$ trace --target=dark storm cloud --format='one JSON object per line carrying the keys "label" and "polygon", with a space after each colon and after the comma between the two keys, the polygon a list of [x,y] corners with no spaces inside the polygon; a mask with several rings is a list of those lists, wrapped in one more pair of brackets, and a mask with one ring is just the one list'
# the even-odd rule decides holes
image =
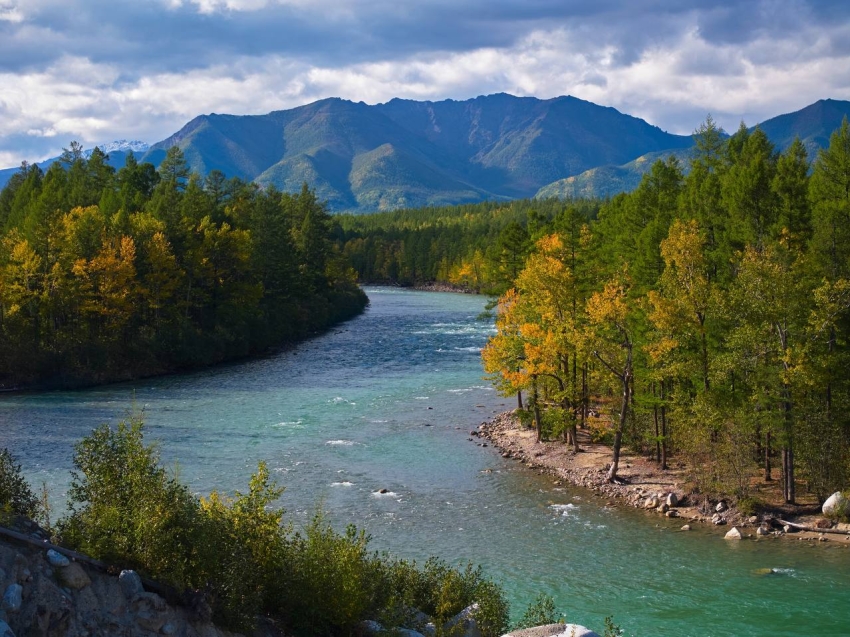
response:
{"label": "dark storm cloud", "polygon": [[805,25],[833,25],[847,20],[848,11],[838,3],[741,2],[691,2],[673,3],[647,0],[642,2],[525,0],[474,0],[462,3],[434,0],[413,3],[381,0],[333,3],[319,1],[295,5],[272,3],[258,10],[219,10],[202,14],[198,5],[187,1],[174,9],[161,2],[118,2],[103,0],[36,1],[18,4],[26,19],[21,22],[0,22],[0,68],[8,71],[38,68],[63,55],[84,56],[93,61],[132,67],[134,73],[183,71],[223,63],[239,56],[260,57],[271,53],[330,67],[368,61],[405,58],[414,53],[468,51],[485,47],[506,48],[535,30],[560,28],[569,32],[577,44],[587,48],[614,47],[616,64],[632,63],[646,48],[679,38],[683,29],[695,23],[702,38],[711,43],[743,44],[767,32],[782,38]]}

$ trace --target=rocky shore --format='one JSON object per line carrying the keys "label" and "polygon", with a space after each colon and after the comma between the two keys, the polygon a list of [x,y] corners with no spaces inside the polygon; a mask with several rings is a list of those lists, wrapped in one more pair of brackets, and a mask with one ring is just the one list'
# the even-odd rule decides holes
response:
{"label": "rocky shore", "polygon": [[417,284],[413,286],[413,289],[420,291],[445,292],[468,294],[476,294],[476,292],[468,288],[443,282],[431,282],[429,283]]}
{"label": "rocky shore", "polygon": [[835,524],[822,516],[811,514],[781,516],[772,511],[750,516],[742,514],[731,500],[716,496],[689,494],[685,488],[685,466],[674,463],[669,470],[663,471],[653,462],[624,450],[621,457],[618,483],[607,482],[606,475],[611,457],[610,446],[592,443],[587,433],[579,431],[580,454],[574,453],[570,447],[560,442],[537,442],[535,430],[523,428],[511,412],[503,412],[470,432],[470,441],[487,440],[501,451],[502,457],[514,460],[530,468],[553,477],[555,486],[566,483],[588,489],[605,499],[610,506],[623,505],[645,510],[649,514],[681,519],[683,531],[691,530],[691,524],[701,524],[716,529],[728,539],[771,539],[786,538],[850,547],[850,524]]}
{"label": "rocky shore", "polygon": [[[211,622],[211,609],[202,596],[175,601],[166,599],[162,590],[150,590],[152,584],[132,571],[110,572],[95,561],[51,545],[47,541],[46,533],[33,523],[23,518],[17,518],[0,532],[0,637],[151,637],[157,635],[180,637],[239,637],[239,635],[218,627]],[[260,625],[253,637],[274,637],[280,634],[268,625]]]}

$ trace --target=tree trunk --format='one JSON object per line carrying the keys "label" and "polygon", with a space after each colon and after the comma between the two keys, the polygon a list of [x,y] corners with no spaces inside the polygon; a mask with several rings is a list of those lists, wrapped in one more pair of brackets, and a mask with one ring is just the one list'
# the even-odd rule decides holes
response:
{"label": "tree trunk", "polygon": [[622,376],[623,388],[623,394],[620,414],[613,447],[612,452],[612,462],[606,479],[610,482],[614,482],[617,474],[620,456],[623,434],[630,404],[631,394],[631,374],[627,372]]}
{"label": "tree trunk", "polygon": [[518,389],[517,393],[517,397],[518,409],[521,410],[523,409],[522,391]]}
{"label": "tree trunk", "polygon": [[771,447],[771,435],[769,430],[765,435],[764,456],[764,479],[768,482],[772,481],[771,470],[771,463],[770,459]]}
{"label": "tree trunk", "polygon": [[537,383],[536,376],[533,379],[533,396],[532,396],[534,420],[536,431],[536,440],[539,444],[541,440],[541,427],[539,405]]}
{"label": "tree trunk", "polygon": [[786,503],[795,504],[795,477],[793,447],[793,420],[792,407],[790,397],[790,391],[786,385],[783,391],[785,399],[784,404],[784,415],[785,441],[783,447],[783,471],[784,479],[783,490]]}
{"label": "tree trunk", "polygon": [[658,405],[655,401],[656,393],[656,385],[653,381],[651,388],[653,399],[653,415],[655,432],[656,446],[656,462],[660,463],[661,459],[661,444],[659,425],[659,420]]}
{"label": "tree trunk", "polygon": [[667,459],[667,426],[665,394],[665,387],[666,381],[662,379],[661,386],[661,438],[661,470],[668,470]]}
{"label": "tree trunk", "polygon": [[581,417],[581,427],[586,430],[587,427],[587,414],[589,406],[587,380],[587,362],[584,362],[582,369],[582,384]]}

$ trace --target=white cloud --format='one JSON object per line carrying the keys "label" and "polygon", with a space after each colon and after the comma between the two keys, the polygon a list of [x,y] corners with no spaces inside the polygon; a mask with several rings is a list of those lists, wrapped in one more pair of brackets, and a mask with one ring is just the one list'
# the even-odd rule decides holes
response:
{"label": "white cloud", "polygon": [[[690,133],[710,111],[725,128],[734,130],[742,116],[751,124],[781,113],[795,110],[824,97],[850,99],[850,51],[837,53],[831,43],[849,34],[843,24],[829,30],[801,25],[793,39],[773,39],[767,32],[743,44],[707,42],[694,23],[621,65],[621,49],[609,40],[589,47],[586,35],[564,27],[534,30],[507,47],[483,47],[468,51],[418,51],[402,59],[381,59],[355,64],[313,65],[278,54],[233,57],[225,63],[179,72],[154,72],[136,79],[127,79],[117,63],[96,63],[82,56],[65,56],[39,72],[0,72],[0,165],[15,165],[23,159],[36,159],[18,142],[18,149],[4,148],[2,140],[24,133],[43,140],[43,153],[58,151],[74,138],[88,144],[126,137],[155,142],[174,132],[194,116],[203,113],[257,114],[292,107],[332,95],[375,104],[396,97],[416,99],[462,99],[499,91],[545,98],[570,94],[638,116],[672,132]],[[191,0],[201,10],[246,10],[271,0]]]}
{"label": "white cloud", "polygon": [[352,14],[350,7],[345,7],[350,3],[339,0],[164,0],[169,8],[177,8],[188,5],[194,6],[199,13],[207,15],[220,12],[257,12],[271,7],[280,6],[292,7],[307,10],[320,10],[324,12],[331,11],[336,14]]}
{"label": "white cloud", "polygon": [[25,16],[19,5],[15,2],[7,0],[0,0],[0,22],[5,21],[15,23],[19,23],[24,20]]}

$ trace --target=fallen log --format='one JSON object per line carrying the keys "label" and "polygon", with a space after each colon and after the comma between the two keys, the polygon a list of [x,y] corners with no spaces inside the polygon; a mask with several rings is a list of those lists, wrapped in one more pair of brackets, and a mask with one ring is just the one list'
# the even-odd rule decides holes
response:
{"label": "fallen log", "polygon": [[819,533],[827,533],[841,535],[850,536],[850,531],[845,531],[837,529],[823,529],[819,528],[783,520],[779,518],[774,518],[774,521],[782,525],[786,525],[797,530]]}

